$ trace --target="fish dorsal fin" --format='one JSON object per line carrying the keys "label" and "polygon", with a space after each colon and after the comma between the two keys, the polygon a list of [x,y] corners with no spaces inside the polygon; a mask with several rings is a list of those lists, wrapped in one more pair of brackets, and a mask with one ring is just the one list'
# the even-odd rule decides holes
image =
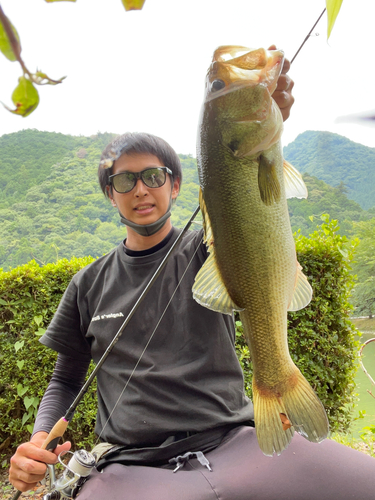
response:
{"label": "fish dorsal fin", "polygon": [[211,310],[225,314],[232,314],[233,310],[240,310],[231,299],[223,282],[216,262],[213,236],[210,221],[201,190],[200,189],[199,200],[203,219],[203,223],[205,236],[204,240],[208,246],[209,256],[197,275],[193,287],[193,298],[201,305]]}
{"label": "fish dorsal fin", "polygon": [[286,196],[287,199],[292,198],[307,198],[308,196],[307,188],[300,173],[288,162],[284,159],[283,165],[284,171],[284,177]]}
{"label": "fish dorsal fin", "polygon": [[269,160],[264,154],[261,154],[258,159],[259,164],[258,175],[258,184],[260,196],[262,200],[266,205],[270,205],[275,202],[279,202],[281,193],[279,178],[278,180],[275,163],[273,160]]}
{"label": "fish dorsal fin", "polygon": [[306,277],[302,272],[302,268],[297,261],[297,270],[296,281],[293,296],[291,302],[288,307],[288,311],[297,311],[307,306],[310,302],[312,298],[313,291]]}

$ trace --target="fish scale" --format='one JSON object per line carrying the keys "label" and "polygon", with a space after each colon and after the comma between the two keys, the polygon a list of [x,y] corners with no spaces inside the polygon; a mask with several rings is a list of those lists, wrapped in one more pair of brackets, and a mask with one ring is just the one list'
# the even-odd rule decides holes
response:
{"label": "fish scale", "polygon": [[223,313],[230,314],[239,309],[253,364],[253,391],[255,423],[259,445],[265,455],[280,454],[289,443],[295,430],[312,442],[319,442],[328,435],[328,421],[320,401],[290,357],[287,340],[287,309],[296,310],[306,306],[311,300],[311,289],[297,261],[294,242],[288,214],[287,196],[307,196],[301,176],[293,167],[283,160],[280,139],[282,128],[281,113],[271,96],[281,70],[283,57],[280,51],[256,50],[230,46],[217,49],[206,79],[206,97],[202,110],[198,135],[197,160],[201,188],[200,201],[209,256],[196,278],[192,294],[201,305]]}

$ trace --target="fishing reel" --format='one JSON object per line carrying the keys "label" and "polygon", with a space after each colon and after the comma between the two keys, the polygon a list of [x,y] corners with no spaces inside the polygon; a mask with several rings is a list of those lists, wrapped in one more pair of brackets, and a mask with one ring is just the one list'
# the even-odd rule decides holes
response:
{"label": "fishing reel", "polygon": [[[58,459],[64,470],[59,478],[57,480],[54,465],[48,465],[48,469],[50,481],[50,492],[43,496],[43,500],[74,499],[80,488],[97,463],[94,455],[84,450],[79,450],[73,453],[69,451],[63,452],[59,454]],[[62,458],[65,458],[65,462],[68,454],[72,455],[67,465]]]}

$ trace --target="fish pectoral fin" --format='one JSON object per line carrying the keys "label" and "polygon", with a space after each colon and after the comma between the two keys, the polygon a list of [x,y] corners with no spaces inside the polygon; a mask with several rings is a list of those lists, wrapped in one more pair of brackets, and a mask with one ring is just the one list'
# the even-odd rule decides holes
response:
{"label": "fish pectoral fin", "polygon": [[203,219],[204,237],[204,241],[208,247],[208,251],[210,252],[213,245],[213,236],[211,224],[208,214],[205,202],[203,197],[203,193],[201,187],[199,190],[199,202],[202,215]]}
{"label": "fish pectoral fin", "polygon": [[232,315],[233,310],[241,310],[233,301],[229,295],[227,290],[223,282],[216,262],[214,249],[210,249],[211,252],[208,258],[196,276],[193,288],[193,298],[201,305],[216,312]]}
{"label": "fish pectoral fin", "polygon": [[312,298],[313,292],[312,288],[303,272],[302,273],[302,268],[297,261],[297,268],[296,281],[292,299],[288,307],[288,311],[297,311],[304,308],[310,303]]}
{"label": "fish pectoral fin", "polygon": [[269,159],[263,154],[261,154],[258,159],[259,166],[258,173],[258,184],[259,188],[260,196],[262,200],[266,205],[270,205],[280,200],[281,193],[281,189],[279,180],[277,176],[276,166],[274,161]]}
{"label": "fish pectoral fin", "polygon": [[211,310],[225,314],[232,314],[234,310],[241,310],[231,299],[223,282],[216,261],[215,255],[213,234],[211,224],[204,199],[202,190],[200,188],[199,195],[199,201],[203,219],[204,235],[204,240],[208,248],[209,256],[199,272],[197,273],[193,287],[193,298],[201,305]]}
{"label": "fish pectoral fin", "polygon": [[304,182],[301,174],[288,162],[284,158],[283,165],[284,173],[284,177],[286,196],[287,199],[292,198],[308,198],[308,193],[307,188]]}

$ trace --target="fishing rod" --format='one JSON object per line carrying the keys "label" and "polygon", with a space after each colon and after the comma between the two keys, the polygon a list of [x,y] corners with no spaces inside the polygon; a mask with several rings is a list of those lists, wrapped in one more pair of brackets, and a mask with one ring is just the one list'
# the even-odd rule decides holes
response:
{"label": "fishing rod", "polygon": [[[142,292],[116,334],[85,383],[63,417],[55,424],[42,445],[41,448],[52,452],[57,446],[74,414],[76,409],[102,366],[115,345],[118,341],[129,322],[161,273],[170,257],[192,224],[201,207],[197,206],[189,220],[176,239]],[[70,476],[69,485],[73,483],[73,478],[85,477],[73,468],[78,462],[78,468],[89,469],[93,456],[83,450],[79,450],[72,458],[69,462],[67,469],[69,471],[66,476]],[[11,500],[17,500],[23,492],[17,491]],[[62,487],[63,495],[68,486],[68,482],[62,482]],[[57,485],[53,474],[53,478],[52,482]],[[61,498],[56,496],[50,498]],[[61,461],[59,462],[66,467]]]}
{"label": "fishing rod", "polygon": [[293,57],[290,62],[291,65],[295,59],[308,39],[310,38],[312,32],[324,14],[326,10],[326,8],[325,7],[317,20],[309,32]]}

